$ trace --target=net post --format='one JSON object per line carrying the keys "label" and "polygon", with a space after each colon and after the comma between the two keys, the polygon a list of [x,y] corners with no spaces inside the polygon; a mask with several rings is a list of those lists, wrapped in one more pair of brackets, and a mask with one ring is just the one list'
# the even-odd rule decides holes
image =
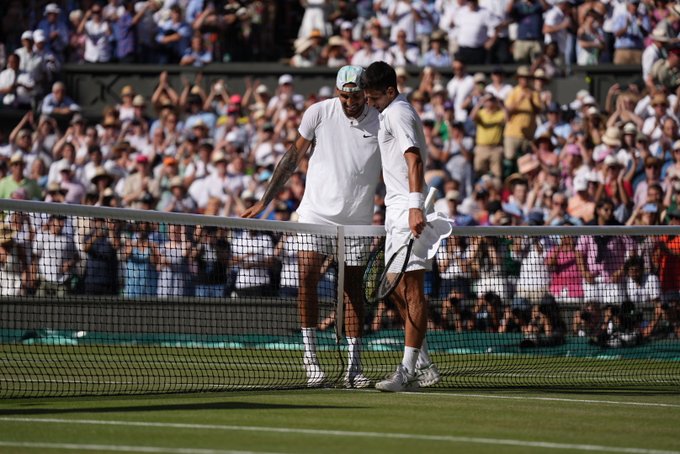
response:
{"label": "net post", "polygon": [[345,270],[345,233],[344,226],[340,225],[337,228],[337,254],[336,252],[338,270],[337,289],[336,323],[336,341],[337,345],[340,345],[343,336],[344,324],[344,292]]}

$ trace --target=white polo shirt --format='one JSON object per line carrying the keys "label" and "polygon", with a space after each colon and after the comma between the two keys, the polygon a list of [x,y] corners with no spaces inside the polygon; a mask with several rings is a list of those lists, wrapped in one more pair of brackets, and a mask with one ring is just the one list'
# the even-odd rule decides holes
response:
{"label": "white polo shirt", "polygon": [[383,177],[386,187],[385,203],[388,209],[408,209],[408,195],[410,191],[408,181],[408,169],[404,154],[409,148],[418,147],[424,165],[426,163],[427,153],[427,147],[420,118],[415,110],[406,99],[404,95],[400,94],[385,108],[380,116],[380,131],[378,136],[383,167]]}
{"label": "white polo shirt", "polygon": [[380,154],[378,146],[379,115],[377,109],[367,106],[359,119],[351,119],[346,116],[337,97],[312,104],[303,115],[299,129],[301,136],[307,140],[315,140],[315,145],[309,162],[305,192],[298,211],[300,221],[326,224],[349,225],[371,224],[374,207],[374,196],[381,168]]}

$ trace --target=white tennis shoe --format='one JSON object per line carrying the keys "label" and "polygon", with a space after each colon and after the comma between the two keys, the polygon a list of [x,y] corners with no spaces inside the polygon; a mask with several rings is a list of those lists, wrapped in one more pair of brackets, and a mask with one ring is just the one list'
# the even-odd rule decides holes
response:
{"label": "white tennis shoe", "polygon": [[326,379],[325,373],[324,373],[319,364],[317,359],[312,357],[304,357],[303,362],[307,377],[307,387],[319,387],[323,385]]}
{"label": "white tennis shoe", "polygon": [[435,385],[441,381],[441,376],[439,371],[437,367],[434,363],[428,365],[421,368],[416,367],[415,376],[420,388],[430,387]]}
{"label": "white tennis shoe", "polygon": [[344,384],[345,388],[351,388],[360,389],[369,387],[372,381],[362,373],[360,372],[347,371],[344,378]]}
{"label": "white tennis shoe", "polygon": [[409,374],[407,370],[400,364],[392,375],[386,379],[377,383],[375,387],[379,390],[385,392],[400,392],[417,390],[419,386],[418,381],[415,374]]}

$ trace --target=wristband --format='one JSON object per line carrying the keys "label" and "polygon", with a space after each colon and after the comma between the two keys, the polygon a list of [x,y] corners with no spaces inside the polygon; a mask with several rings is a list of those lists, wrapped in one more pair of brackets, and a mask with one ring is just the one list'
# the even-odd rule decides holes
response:
{"label": "wristband", "polygon": [[423,200],[424,198],[422,193],[420,192],[410,192],[408,196],[408,208],[411,209],[422,209],[423,207]]}

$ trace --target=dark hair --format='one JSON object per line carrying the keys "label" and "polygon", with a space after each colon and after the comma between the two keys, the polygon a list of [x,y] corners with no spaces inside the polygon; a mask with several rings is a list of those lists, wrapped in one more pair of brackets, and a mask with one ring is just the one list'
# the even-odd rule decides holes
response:
{"label": "dark hair", "polygon": [[385,93],[389,87],[393,87],[396,91],[397,87],[397,78],[395,70],[390,65],[383,61],[379,61],[373,63],[366,68],[363,77],[363,81],[364,89],[369,90],[377,90]]}

